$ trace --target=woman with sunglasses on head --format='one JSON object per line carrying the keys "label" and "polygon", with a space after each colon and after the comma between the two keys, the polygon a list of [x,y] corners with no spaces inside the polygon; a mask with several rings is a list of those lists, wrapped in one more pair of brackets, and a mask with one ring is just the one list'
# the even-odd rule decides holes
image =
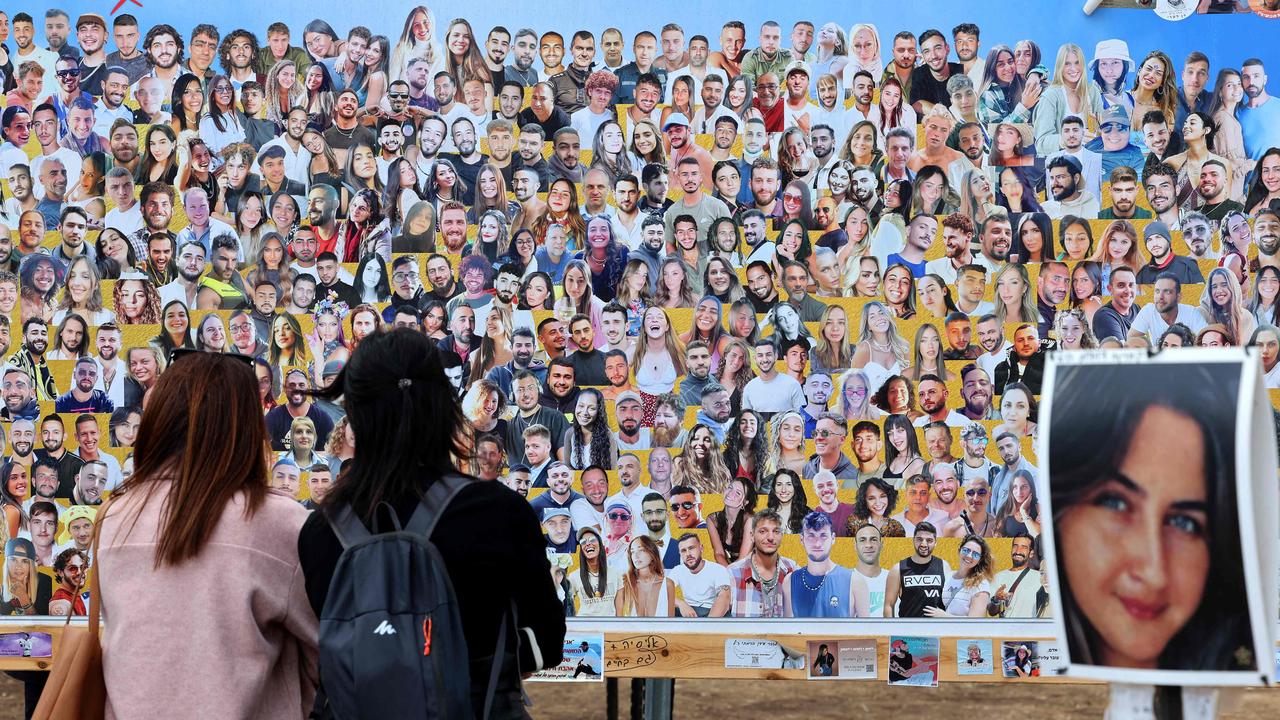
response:
{"label": "woman with sunglasses on head", "polygon": [[980,535],[970,534],[962,540],[959,552],[960,560],[959,566],[946,580],[943,590],[944,609],[926,607],[924,611],[925,617],[967,617],[986,618],[987,606],[992,593],[991,583],[994,578],[995,562],[986,540]]}

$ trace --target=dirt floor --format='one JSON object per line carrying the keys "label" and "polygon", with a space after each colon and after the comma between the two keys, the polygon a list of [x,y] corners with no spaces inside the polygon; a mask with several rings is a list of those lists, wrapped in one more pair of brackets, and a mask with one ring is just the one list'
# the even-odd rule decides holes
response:
{"label": "dirt floor", "polygon": [[[731,718],[743,710],[754,715],[766,707],[769,720],[808,720],[831,717],[932,717],[979,718],[983,720],[1047,720],[1103,717],[1108,694],[1104,686],[947,684],[935,689],[892,687],[882,684],[823,682],[809,682],[802,687],[800,681],[676,681],[674,718]],[[534,701],[533,716],[541,720],[574,720],[605,717],[605,692],[602,683],[589,686],[562,684],[532,683],[527,686]],[[1237,720],[1280,717],[1280,689],[1246,691],[1233,711],[1220,714],[1223,719]],[[628,719],[629,680],[619,682],[620,719]]]}
{"label": "dirt floor", "polygon": [[[1101,686],[1038,685],[1034,686],[951,684],[934,689],[888,687],[882,684],[826,682],[774,681],[685,681],[676,681],[674,718],[733,718],[739,710],[756,713],[767,707],[769,720],[811,720],[829,717],[926,717],[981,718],[985,720],[1047,720],[1103,717],[1108,692]],[[576,684],[531,683],[527,686],[534,703],[531,713],[538,720],[597,720],[606,717],[605,690],[603,682]],[[1251,720],[1280,717],[1280,690],[1245,690],[1237,708],[1220,716],[1225,720]],[[0,720],[22,719],[22,685],[0,673]],[[620,719],[628,720],[630,681],[619,681]]]}

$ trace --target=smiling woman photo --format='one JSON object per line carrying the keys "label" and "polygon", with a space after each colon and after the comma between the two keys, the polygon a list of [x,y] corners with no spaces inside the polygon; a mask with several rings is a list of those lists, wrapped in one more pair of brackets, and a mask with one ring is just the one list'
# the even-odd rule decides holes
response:
{"label": "smiling woman photo", "polygon": [[1250,670],[1256,668],[1241,549],[1236,491],[1235,420],[1240,370],[1234,363],[1187,365],[1167,363],[1157,369],[1148,365],[1060,367],[1054,389],[1049,456],[1050,491],[1063,614],[1071,663],[1114,667],[1179,670]]}

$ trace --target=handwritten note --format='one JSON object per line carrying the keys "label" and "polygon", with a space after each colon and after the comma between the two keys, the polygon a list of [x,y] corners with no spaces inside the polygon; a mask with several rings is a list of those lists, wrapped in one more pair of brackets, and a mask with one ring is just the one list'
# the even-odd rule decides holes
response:
{"label": "handwritten note", "polygon": [[667,640],[661,635],[639,635],[609,641],[605,643],[605,672],[617,672],[646,667],[655,664],[659,656],[666,657],[669,653]]}

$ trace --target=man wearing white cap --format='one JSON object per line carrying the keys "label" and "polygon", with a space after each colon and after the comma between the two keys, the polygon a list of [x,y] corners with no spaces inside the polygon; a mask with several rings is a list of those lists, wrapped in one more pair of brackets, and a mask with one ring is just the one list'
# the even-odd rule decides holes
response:
{"label": "man wearing white cap", "polygon": [[714,162],[709,153],[694,141],[690,119],[682,113],[671,114],[663,124],[662,130],[667,139],[671,152],[669,162],[671,168],[676,168],[685,157],[692,157],[697,161],[701,170],[701,185],[709,190]]}
{"label": "man wearing white cap", "polygon": [[784,123],[786,127],[797,126],[808,135],[810,130],[811,116],[810,112],[812,104],[809,97],[810,75],[808,67],[803,63],[796,63],[787,69],[785,76],[786,92],[784,114]]}

